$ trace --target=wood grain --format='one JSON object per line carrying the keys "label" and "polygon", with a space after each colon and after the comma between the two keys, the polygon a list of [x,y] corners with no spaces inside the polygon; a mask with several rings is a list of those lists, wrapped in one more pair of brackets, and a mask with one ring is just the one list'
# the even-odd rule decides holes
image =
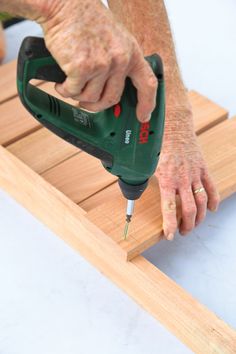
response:
{"label": "wood grain", "polygon": [[26,208],[56,233],[67,243],[75,249],[105,275],[121,288],[139,304],[156,318],[191,349],[196,353],[207,354],[234,354],[236,350],[236,332],[214,314],[211,312],[144,258],[139,256],[127,263],[122,256],[122,251],[120,247],[97,227],[86,218],[82,209],[53,187],[4,148],[0,146],[0,187],[4,189]]}
{"label": "wood grain", "polygon": [[0,145],[6,145],[12,143],[17,140],[38,129],[41,127],[40,123],[32,117],[30,113],[28,113],[21,103],[18,97],[14,97],[16,98],[11,99],[0,105]]}
{"label": "wood grain", "polygon": [[[40,173],[44,172],[67,158],[74,155],[75,151],[73,147],[70,150],[69,146],[58,139],[53,134],[37,131],[41,126],[24,108],[17,97],[13,99],[9,99],[12,93],[8,89],[3,91],[8,95],[8,101],[0,106],[0,144],[6,146],[10,145],[8,148],[36,171]],[[193,108],[196,132],[200,132],[217,123],[222,120],[226,119],[227,113],[224,109],[213,103],[206,98],[193,91],[188,94]],[[41,89],[59,98],[61,98],[54,89],[54,83],[47,83],[37,82]],[[8,75],[6,81],[14,86],[12,82],[14,76],[9,76],[9,72],[14,71],[15,76],[16,62],[10,62],[10,67],[3,65]],[[64,100],[71,104],[76,105],[77,103],[70,99]],[[37,159],[34,157],[37,153]],[[76,197],[72,199],[77,200]]]}
{"label": "wood grain", "polygon": [[[162,239],[162,220],[158,182],[155,176],[150,180],[149,186],[142,196],[136,203],[132,222],[130,226],[129,238],[125,242],[122,238],[124,224],[126,201],[122,196],[117,183],[98,193],[79,205],[88,212],[88,218],[119,244],[127,254],[127,259],[130,259]],[[226,198],[236,191],[236,141],[235,137],[236,125],[236,117],[223,122],[206,132],[202,134],[198,138],[207,162],[211,173],[216,184],[222,200]]]}
{"label": "wood grain", "polygon": [[226,110],[213,102],[204,96],[199,94],[195,91],[190,91],[189,96],[193,111],[193,115],[196,135],[198,135],[214,126],[219,123],[225,120],[229,116]]}
{"label": "wood grain", "polygon": [[[129,260],[160,239],[162,228],[162,222],[159,204],[157,181],[153,179],[147,191],[140,201],[136,202],[136,212],[132,223],[128,241],[122,241],[124,218],[125,202],[117,186],[108,187],[117,179],[105,171],[100,162],[90,156],[83,153],[75,156],[77,150],[44,129],[40,129],[40,125],[22,106],[17,97],[6,102],[0,106],[0,143],[8,146],[9,150],[35,170],[43,175],[51,183],[77,203],[85,201],[82,205],[89,213],[89,217],[99,225],[102,216],[104,230],[115,240],[116,240],[127,254]],[[189,93],[193,108],[196,130],[201,132],[208,127],[227,118],[227,111],[195,92]],[[53,83],[43,83],[40,88],[58,97]],[[94,209],[90,209],[100,197],[101,199]],[[116,207],[112,208],[114,198]],[[75,101],[67,100],[74,105]],[[96,196],[96,192],[103,191]],[[86,201],[88,197],[95,196]],[[142,218],[138,217],[141,213]]]}
{"label": "wood grain", "polygon": [[107,172],[104,168],[99,160],[83,152],[81,152],[51,169],[42,174],[45,179],[66,195],[72,200],[77,203],[87,198],[115,181],[116,177]]}
{"label": "wood grain", "polygon": [[68,143],[55,135],[45,128],[42,128],[35,132],[26,136],[25,138],[21,139],[10,145],[6,148],[28,165],[35,171],[40,174],[44,172],[50,168],[54,166],[79,152],[79,149]]}
{"label": "wood grain", "polygon": [[[30,137],[30,133],[35,131],[41,127],[40,123],[26,110],[20,101],[18,97],[9,99],[0,105],[0,144],[6,146],[12,144],[22,138],[28,136],[28,140],[37,144],[36,140]],[[39,81],[35,81],[35,84],[39,85],[40,89],[43,89],[44,91],[54,95],[55,97],[59,97],[59,95],[54,89],[54,83],[43,83]],[[23,160],[26,153],[24,146],[28,149],[27,137],[22,144],[20,142],[21,149],[18,155],[20,157],[22,153]],[[29,165],[34,165],[36,157],[32,156],[32,160],[28,159]],[[38,155],[39,160],[46,158],[43,150],[41,150],[41,156]],[[51,144],[54,144],[55,139],[52,135],[48,139],[48,143],[50,143],[49,141],[51,138]],[[65,102],[76,104],[76,102],[69,99],[65,99]],[[9,78],[6,80],[10,80],[12,86],[14,86],[11,80]],[[62,161],[65,155],[62,152]],[[14,62],[10,62],[11,65],[15,64]],[[14,150],[14,145],[10,149]],[[6,72],[9,73],[9,70]],[[3,67],[5,68],[5,64]],[[0,95],[1,97],[1,90]],[[0,69],[1,72],[1,66]]]}
{"label": "wood grain", "polygon": [[[105,170],[100,169],[96,170],[96,165],[100,167],[100,163],[96,162],[97,161],[92,162],[91,157],[87,157],[83,155],[83,176],[87,179],[88,186],[81,195],[81,186],[83,186],[80,176],[81,176],[81,165],[75,162],[73,157],[71,161],[63,162],[62,166],[58,165],[49,170],[44,175],[50,182],[74,201],[77,202],[81,201],[90,195],[95,193],[96,190],[92,188],[92,193],[89,193],[89,180],[92,186],[94,185],[94,176],[99,174],[99,182],[97,185],[96,191],[99,191],[98,187],[104,188],[107,186],[106,183],[111,184],[111,182],[117,180],[114,178],[110,178]],[[221,120],[225,120],[227,116],[227,112],[223,109],[202,96],[194,92],[191,92],[190,97],[193,108],[196,125],[200,131],[204,130],[203,122],[205,124],[205,128],[210,125],[217,123]],[[20,157],[24,162],[24,154],[30,155],[28,153],[23,151],[27,149],[27,144],[26,143],[16,156]],[[27,164],[30,166],[34,166],[34,162],[27,158]],[[41,153],[38,151],[40,161],[44,159],[42,149]],[[11,152],[18,150],[17,145],[21,143],[19,141]],[[27,139],[31,141],[30,136],[24,139],[25,144]],[[73,186],[71,181],[73,175]],[[198,125],[198,118],[200,122],[200,125]],[[34,155],[31,156],[34,160]],[[206,116],[204,112],[208,113]],[[89,167],[93,165],[93,168]],[[107,200],[111,200],[111,196],[110,198]],[[88,160],[86,164],[86,159]],[[36,139],[35,142],[37,144]],[[108,191],[110,191],[109,187]],[[122,226],[123,228],[123,221]]]}
{"label": "wood grain", "polygon": [[16,60],[15,60],[1,66],[0,67],[0,78],[1,76],[0,85],[0,103],[5,101],[15,96],[17,96],[16,79]]}

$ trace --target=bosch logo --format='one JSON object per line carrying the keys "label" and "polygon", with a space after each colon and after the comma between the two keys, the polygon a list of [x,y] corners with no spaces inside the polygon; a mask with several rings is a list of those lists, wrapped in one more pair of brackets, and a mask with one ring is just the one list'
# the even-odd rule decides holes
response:
{"label": "bosch logo", "polygon": [[148,122],[144,123],[142,123],[140,127],[139,139],[139,143],[142,144],[144,144],[148,142],[149,134],[150,123]]}

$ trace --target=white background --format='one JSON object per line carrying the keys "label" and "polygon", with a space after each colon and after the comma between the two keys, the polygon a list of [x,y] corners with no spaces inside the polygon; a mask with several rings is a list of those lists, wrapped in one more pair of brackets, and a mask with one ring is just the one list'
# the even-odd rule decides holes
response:
{"label": "white background", "polygon": [[[148,314],[57,237],[2,191],[0,191],[0,354],[121,354],[157,354],[191,353],[190,351]],[[167,0],[166,4],[168,9],[175,40],[178,57],[186,86],[199,91],[228,109],[231,115],[236,115],[235,85],[236,79],[236,29],[235,25],[236,5],[235,0],[198,0]],[[236,328],[235,272],[236,268],[235,252],[236,246],[236,223],[235,219],[236,197],[232,196],[222,204],[218,213],[208,215],[203,225],[199,226],[187,239],[177,236],[174,242],[162,242],[146,252],[145,256],[223,319]],[[30,21],[7,29],[8,51],[6,61],[15,57],[22,37],[40,34],[40,28]]]}

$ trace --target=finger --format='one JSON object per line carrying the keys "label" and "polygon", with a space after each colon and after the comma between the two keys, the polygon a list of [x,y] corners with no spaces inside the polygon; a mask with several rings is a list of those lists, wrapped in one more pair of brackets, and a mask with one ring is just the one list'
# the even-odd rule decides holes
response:
{"label": "finger", "polygon": [[[198,190],[201,190],[201,188],[203,188],[202,184],[201,184],[200,180],[197,182],[193,182],[192,186],[193,194],[194,196],[197,209],[197,213],[195,222],[195,226],[199,224],[199,223],[203,221],[206,215],[207,205],[208,198],[205,190],[203,190],[202,191],[197,193]],[[195,194],[194,192],[195,190]]]}
{"label": "finger", "polygon": [[104,87],[108,78],[108,74],[103,74],[93,78],[89,81],[88,81],[86,85],[82,91],[78,96],[73,97],[73,99],[77,100],[81,103],[95,103],[100,100],[100,96],[101,96],[104,89]]}
{"label": "finger", "polygon": [[87,82],[88,78],[84,77],[78,78],[69,77],[61,84],[56,84],[55,86],[55,90],[62,96],[66,98],[71,98],[75,97],[81,93]]}
{"label": "finger", "polygon": [[180,198],[181,200],[182,218],[180,226],[180,231],[181,235],[185,235],[193,229],[195,225],[196,216],[197,212],[197,209],[191,186],[190,185],[188,189],[183,188],[179,190]]}
{"label": "finger", "polygon": [[56,84],[55,88],[59,94],[66,98],[73,98],[80,95],[87,82],[92,79],[92,78],[105,72],[108,70],[110,65],[103,63],[95,63],[96,65],[95,67],[93,62],[92,64],[87,59],[87,61],[83,58],[78,61],[77,66],[72,69],[70,69],[70,73],[67,73],[67,77],[65,81],[61,84]]}
{"label": "finger", "polygon": [[207,205],[208,209],[212,211],[216,211],[218,208],[220,201],[220,197],[215,185],[210,175],[207,172],[202,178],[202,182],[203,186],[205,189],[208,197],[208,201]]}
{"label": "finger", "polygon": [[125,77],[124,73],[123,75],[116,73],[118,74],[112,75],[114,76],[109,77],[105,85],[101,98],[98,102],[94,103],[80,102],[80,106],[91,111],[102,111],[116,104],[120,101],[122,94],[124,90],[125,82]]}
{"label": "finger", "polygon": [[161,202],[161,206],[163,219],[163,229],[165,237],[169,240],[172,240],[177,229],[176,205],[175,194],[176,194],[174,188],[173,190],[165,189],[160,187]]}
{"label": "finger", "polygon": [[142,122],[150,120],[151,114],[155,108],[156,104],[156,97],[158,85],[158,81],[151,68],[147,61],[143,57],[138,63],[128,74],[137,90],[137,98],[138,102],[136,110],[137,118]]}

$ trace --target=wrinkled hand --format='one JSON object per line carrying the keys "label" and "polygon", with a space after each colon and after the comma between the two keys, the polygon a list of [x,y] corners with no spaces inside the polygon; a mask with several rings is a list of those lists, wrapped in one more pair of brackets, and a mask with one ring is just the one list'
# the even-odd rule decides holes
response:
{"label": "wrinkled hand", "polygon": [[[186,235],[205,218],[207,208],[212,211],[216,211],[219,203],[219,196],[208,170],[193,130],[189,129],[187,123],[185,127],[181,125],[181,121],[183,114],[190,120],[192,119],[190,110],[184,113],[172,112],[166,114],[176,115],[171,117],[170,121],[175,122],[174,127],[166,126],[166,128],[161,155],[156,174],[159,182],[161,197],[161,203],[163,219],[163,226],[164,234],[167,239],[172,240],[178,227],[176,211],[176,195],[179,194],[180,204],[180,213],[181,217],[179,225],[179,230],[182,235]],[[193,192],[203,187],[205,190],[198,193]]]}
{"label": "wrinkled hand", "polygon": [[135,38],[128,32],[124,26],[115,19],[111,11],[104,6],[99,0],[79,0],[65,1],[57,0],[58,6],[54,7],[48,19],[42,23],[47,47],[67,76],[67,78],[63,84],[57,84],[56,89],[63,97],[70,97],[79,101],[81,107],[91,111],[100,111],[110,107],[119,102],[124,89],[125,80],[128,75],[137,89],[138,97],[137,116],[140,121],[147,121],[155,107],[158,82],[149,64],[144,58],[142,51]]}

